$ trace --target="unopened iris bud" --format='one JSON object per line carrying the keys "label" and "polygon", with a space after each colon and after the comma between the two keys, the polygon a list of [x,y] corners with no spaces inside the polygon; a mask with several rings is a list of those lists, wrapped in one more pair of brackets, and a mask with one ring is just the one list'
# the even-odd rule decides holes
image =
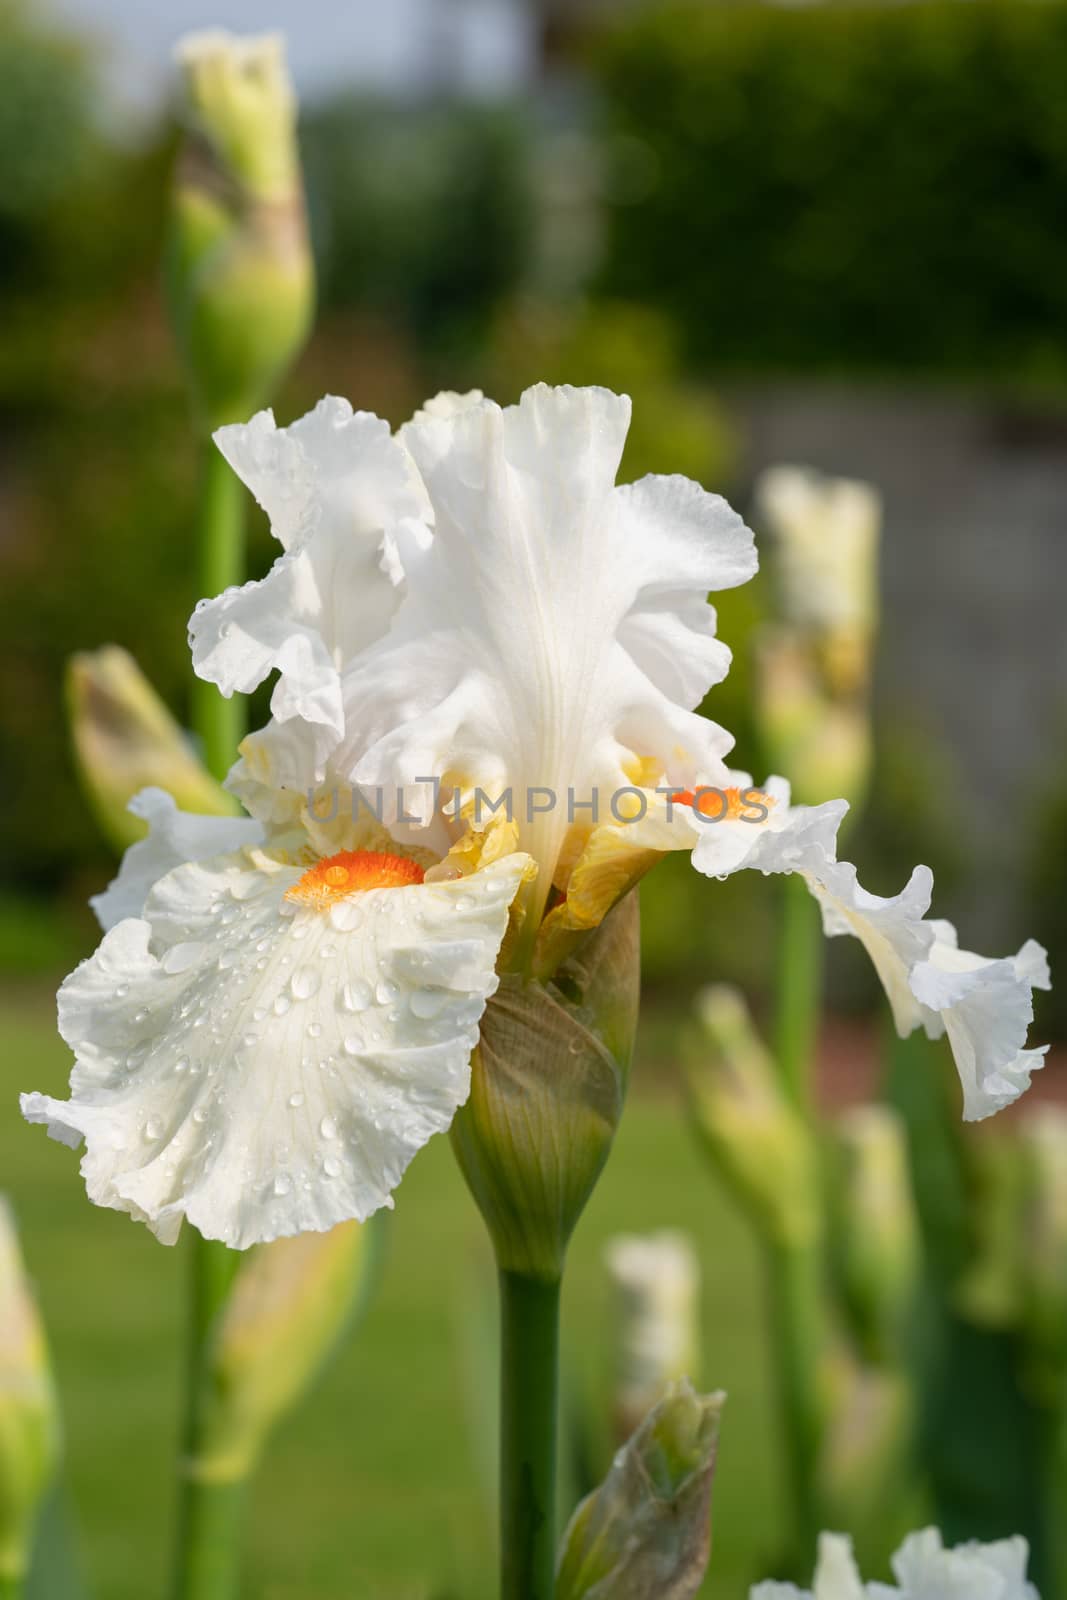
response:
{"label": "unopened iris bud", "polygon": [[839,1254],[843,1285],[867,1355],[883,1360],[896,1351],[917,1290],[919,1266],[918,1221],[911,1187],[905,1131],[900,1117],[887,1106],[873,1104],[852,1108],[839,1119],[836,1130],[841,1167],[838,1214]]}
{"label": "unopened iris bud", "polygon": [[804,639],[786,628],[762,629],[755,638],[757,697],[760,733],[768,766],[790,775],[794,803],[818,804],[830,797],[843,797],[857,808],[868,790],[872,758],[872,726],[865,695],[834,696],[828,689],[821,660]]}
{"label": "unopened iris bud", "polygon": [[451,1138],[460,1167],[487,1224],[501,1270],[550,1282],[561,1276],[567,1243],[606,1161],[622,1111],[637,1016],[639,945],[636,896],[629,894],[548,981],[528,981],[506,973],[484,1012],[479,1043],[473,1055],[471,1095],[452,1123]]}
{"label": "unopened iris bud", "polygon": [[202,421],[209,428],[245,419],[263,406],[307,337],[312,314],[314,282],[296,137],[296,105],[279,34],[239,38],[218,29],[186,36],[175,52],[182,76],[182,113],[186,134],[173,186],[168,272],[172,320]]}
{"label": "unopened iris bud", "polygon": [[618,1236],[608,1241],[604,1256],[615,1294],[618,1374],[616,1396],[617,1435],[626,1439],[674,1381],[694,1373],[698,1364],[700,1271],[693,1245],[684,1233],[669,1230],[653,1234]]}
{"label": "unopened iris bud", "polygon": [[203,1482],[242,1483],[256,1465],[273,1425],[303,1396],[349,1324],[365,1293],[374,1258],[375,1225],[347,1222],[325,1233],[306,1233],[263,1244],[241,1269],[212,1336],[205,1364],[206,1403],[204,1428],[198,1456],[186,1464],[187,1473]]}
{"label": "unopened iris bud", "polygon": [[210,776],[197,757],[186,736],[129,653],[114,645],[73,655],[68,662],[66,684],[67,708],[76,761],[84,790],[103,834],[118,852],[145,835],[145,823],[127,809],[130,798],[146,787],[160,788],[173,796],[181,810],[205,814],[236,815],[240,809],[235,800]]}
{"label": "unopened iris bud", "polygon": [[741,994],[727,985],[709,987],[698,1000],[699,1029],[690,1033],[686,1053],[686,1071],[694,1123],[719,1171],[771,1242],[784,1246],[806,1246],[820,1234],[821,1220],[817,1150],[801,1116],[782,1092],[770,1055],[756,1032]]}
{"label": "unopened iris bud", "polygon": [[562,1541],[557,1573],[556,1600],[641,1600],[653,1596],[688,1596],[696,1593],[706,1570],[711,1547],[710,1501],[724,1394],[700,1395],[683,1379],[659,1402],[616,1456],[605,1481],[577,1507]]}
{"label": "unopened iris bud", "polygon": [[765,757],[770,766],[789,773],[795,800],[809,805],[840,795],[855,805],[865,794],[871,762],[869,694],[872,648],[878,617],[878,553],[881,510],[878,494],[863,482],[828,478],[794,467],[776,467],[764,472],[756,488],[757,514],[771,536],[775,600],[774,624],[757,637],[757,710]]}
{"label": "unopened iris bud", "polygon": [[777,613],[784,623],[810,636],[829,640],[841,635],[869,639],[876,629],[878,612],[877,565],[882,504],[876,491],[864,482],[828,477],[796,467],[780,466],[764,471],[755,490],[758,514],[774,539],[774,567],[778,597]]}
{"label": "unopened iris bud", "polygon": [[14,1221],[8,1205],[0,1199],[0,1584],[18,1585],[26,1574],[39,1507],[56,1471],[59,1453],[58,1411],[43,1327],[22,1263]]}

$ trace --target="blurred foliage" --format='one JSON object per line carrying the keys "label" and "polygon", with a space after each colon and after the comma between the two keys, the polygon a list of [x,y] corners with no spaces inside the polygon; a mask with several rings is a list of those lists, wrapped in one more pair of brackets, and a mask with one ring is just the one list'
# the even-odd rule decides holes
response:
{"label": "blurred foliage", "polygon": [[690,2],[635,9],[590,54],[605,94],[609,147],[610,246],[603,279],[608,292],[660,306],[685,330],[687,354],[696,366],[1000,373],[1033,378],[1067,377],[1067,245],[1057,224],[1067,175],[1067,4],[1010,0],[813,6],[712,6]]}
{"label": "blurred foliage", "polygon": [[[531,200],[526,179],[528,131],[521,106],[439,102],[418,106],[344,97],[307,116],[303,125],[302,148],[312,214],[323,314],[358,309],[408,326],[428,356],[447,362],[467,360],[480,343],[491,307],[519,281],[532,228]],[[447,386],[457,386],[452,372]]]}

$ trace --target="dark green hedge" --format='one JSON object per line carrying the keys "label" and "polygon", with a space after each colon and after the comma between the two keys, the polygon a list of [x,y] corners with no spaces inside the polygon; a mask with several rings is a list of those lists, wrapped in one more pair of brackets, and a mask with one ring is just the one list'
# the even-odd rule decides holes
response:
{"label": "dark green hedge", "polygon": [[1067,374],[1067,6],[1060,0],[949,0],[945,3],[821,5],[794,11],[772,6],[657,5],[615,30],[593,52],[611,134],[611,240],[604,286],[610,293],[657,303],[680,318],[694,360],[717,367],[906,370],[1060,379]]}

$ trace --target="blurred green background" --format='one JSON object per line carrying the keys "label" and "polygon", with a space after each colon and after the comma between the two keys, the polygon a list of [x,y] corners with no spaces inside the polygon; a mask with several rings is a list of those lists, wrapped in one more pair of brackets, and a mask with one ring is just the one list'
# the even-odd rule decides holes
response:
{"label": "blurred green background", "polygon": [[[894,892],[916,859],[935,868],[940,915],[960,915],[983,949],[1013,949],[1028,932],[1067,954],[1067,638],[1062,627],[1067,440],[1067,6],[1059,0],[874,4],[508,5],[521,49],[504,82],[451,77],[326,89],[304,98],[302,140],[320,285],[318,330],[275,409],[287,421],[330,390],[400,423],[434,388],[480,386],[505,401],[534,379],[605,383],[633,394],[636,415],[624,475],[681,470],[746,506],[757,470],[781,458],[875,479],[887,497],[875,782],[850,851],[872,889]],[[158,283],[165,194],[175,135],[162,99],[118,115],[113,67],[122,25],[102,3],[89,32],[41,6],[0,1],[0,634],[4,648],[0,720],[0,1022],[8,1112],[0,1121],[3,1184],[13,1192],[55,1338],[87,1564],[101,1594],[125,1600],[159,1591],[177,1359],[178,1263],[123,1219],[90,1211],[71,1164],[15,1121],[16,1088],[61,1089],[67,1054],[52,1036],[53,981],[94,943],[85,901],[113,868],[75,786],[62,710],[62,674],[69,652],[114,640],[131,650],[180,717],[187,711],[191,517],[198,461]],[[441,1596],[484,1590],[488,1516],[462,1414],[462,1308],[485,1266],[472,1210],[441,1146],[426,1153],[402,1195],[383,1295],[363,1333],[275,1454],[257,1491],[251,1591],[267,1600],[431,1596],[430,1575],[453,1574]],[[686,1224],[698,1235],[708,1280],[707,1382],[730,1389],[711,1592],[733,1600],[774,1555],[766,1536],[778,1492],[751,1242],[693,1157],[672,1096],[676,1032],[699,983],[729,977],[764,1001],[772,946],[774,889],[761,880],[706,886],[673,859],[643,889],[647,1013],[635,1104],[576,1247],[568,1334],[578,1366],[606,1316],[596,1246],[613,1228]],[[825,1046],[826,1096],[853,1099],[871,1087],[878,997],[858,951],[833,948]],[[737,735],[739,763],[758,769],[748,639],[768,605],[761,579],[719,608],[736,663],[707,709]],[[218,10],[233,25],[312,27],[296,5]],[[1067,1000],[1041,999],[1041,1037],[1067,1037]],[[451,28],[463,6],[429,0],[419,15]],[[272,559],[265,521],[255,514],[253,564]],[[1058,1094],[1055,1058],[1040,1091]]]}

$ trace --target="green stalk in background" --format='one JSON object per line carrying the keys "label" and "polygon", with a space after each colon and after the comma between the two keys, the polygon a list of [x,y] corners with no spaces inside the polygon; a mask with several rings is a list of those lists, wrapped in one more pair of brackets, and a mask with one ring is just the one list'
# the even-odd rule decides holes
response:
{"label": "green stalk in background", "polygon": [[823,988],[823,942],[817,906],[802,879],[789,874],[778,887],[780,915],[776,961],[774,1015],[776,1061],[783,1085],[802,1113],[809,1117],[813,1110],[812,1068],[816,1058]]}
{"label": "green stalk in background", "polygon": [[[295,132],[296,108],[279,36],[239,39],[214,31],[190,36],[178,46],[187,136],[177,164],[172,197],[167,273],[171,315],[205,449],[198,524],[199,595],[213,595],[245,579],[243,489],[207,436],[221,424],[244,421],[266,403],[307,336],[312,315],[313,277]],[[211,1342],[232,1287],[238,1256],[194,1234],[190,1247],[192,1272],[184,1459],[180,1480],[179,1539],[173,1593],[176,1600],[229,1600],[236,1591],[240,1485],[206,1478],[202,1471]],[[239,701],[225,701],[211,685],[196,683],[192,720],[212,776],[221,779],[233,764],[244,729]]]}

